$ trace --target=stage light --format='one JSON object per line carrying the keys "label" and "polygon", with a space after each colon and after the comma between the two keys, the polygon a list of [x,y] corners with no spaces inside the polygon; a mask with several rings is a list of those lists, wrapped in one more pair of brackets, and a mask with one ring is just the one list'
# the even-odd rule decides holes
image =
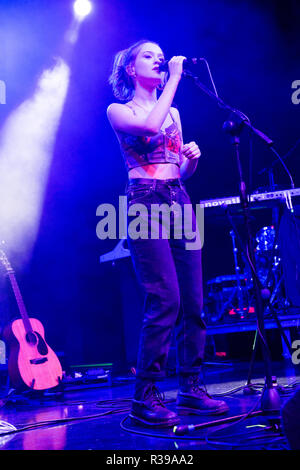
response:
{"label": "stage light", "polygon": [[87,16],[89,15],[92,9],[92,5],[90,1],[88,0],[76,0],[73,6],[74,10],[74,13],[78,20],[82,20]]}
{"label": "stage light", "polygon": [[32,96],[19,105],[7,118],[1,130],[0,138],[0,241],[5,239],[7,255],[17,255],[21,263],[26,262],[30,257],[38,233],[49,172],[54,150],[55,141],[62,114],[70,80],[70,69],[67,63],[58,57],[54,66],[42,73]]}

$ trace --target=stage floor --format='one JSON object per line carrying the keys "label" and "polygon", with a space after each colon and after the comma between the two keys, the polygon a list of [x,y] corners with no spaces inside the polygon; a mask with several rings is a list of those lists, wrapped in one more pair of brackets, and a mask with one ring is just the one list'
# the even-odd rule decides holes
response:
{"label": "stage floor", "polygon": [[[231,408],[228,414],[217,416],[181,416],[181,425],[206,423],[202,429],[195,429],[188,434],[176,435],[172,429],[151,429],[135,425],[128,417],[130,402],[133,393],[134,379],[127,377],[116,377],[112,381],[75,387],[72,391],[66,386],[64,392],[60,394],[50,393],[32,396],[12,394],[10,400],[2,404],[0,411],[0,450],[106,450],[108,456],[117,456],[120,451],[193,451],[213,449],[288,449],[287,439],[275,428],[281,414],[248,416],[251,411],[260,410],[260,398],[264,380],[264,364],[255,363],[251,380],[257,393],[250,395],[244,393],[243,387],[247,382],[249,363],[223,363],[208,363],[205,367],[205,377],[208,391],[213,397],[225,394],[223,398]],[[291,397],[300,383],[300,370],[289,361],[282,361],[272,364],[272,373],[277,379],[282,405]],[[174,375],[160,383],[160,388],[164,393],[170,409],[174,409],[177,390],[177,379]],[[221,431],[215,420],[241,415],[239,422],[228,423]],[[4,430],[5,423],[9,423],[14,428]]]}

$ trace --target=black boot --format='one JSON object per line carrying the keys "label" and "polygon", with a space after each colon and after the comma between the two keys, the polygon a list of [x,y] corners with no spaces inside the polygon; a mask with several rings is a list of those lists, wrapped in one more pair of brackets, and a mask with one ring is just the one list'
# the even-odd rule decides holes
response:
{"label": "black boot", "polygon": [[180,420],[177,414],[167,409],[163,402],[163,396],[152,381],[139,381],[137,384],[135,396],[132,402],[131,412],[129,416],[133,419],[138,421],[143,424],[151,426],[164,427],[172,426],[179,423]]}
{"label": "black boot", "polygon": [[227,412],[229,409],[228,405],[222,400],[215,400],[207,393],[206,389],[200,386],[200,379],[198,375],[193,375],[189,376],[180,376],[180,390],[177,399],[177,406],[178,414],[185,415],[190,414],[205,415],[214,414],[212,415],[221,414]]}

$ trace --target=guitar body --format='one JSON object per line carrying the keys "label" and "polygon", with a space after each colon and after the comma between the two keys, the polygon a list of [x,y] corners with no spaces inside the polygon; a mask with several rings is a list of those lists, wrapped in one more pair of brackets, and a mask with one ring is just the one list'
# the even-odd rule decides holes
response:
{"label": "guitar body", "polygon": [[28,318],[32,331],[26,331],[23,320],[19,318],[5,327],[3,335],[9,346],[8,370],[11,381],[14,386],[19,387],[26,386],[34,390],[44,390],[58,386],[62,378],[62,370],[61,365],[56,355],[46,342],[44,335],[44,328],[42,324],[39,320],[32,318]]}

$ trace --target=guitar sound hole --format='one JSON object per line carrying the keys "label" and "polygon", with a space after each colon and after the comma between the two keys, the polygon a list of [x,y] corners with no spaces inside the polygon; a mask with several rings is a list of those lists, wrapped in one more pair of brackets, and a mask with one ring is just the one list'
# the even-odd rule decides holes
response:
{"label": "guitar sound hole", "polygon": [[44,340],[41,335],[37,332],[36,331],[34,332],[28,332],[26,335],[26,340],[31,346],[36,345],[37,349],[38,353],[44,356],[48,354],[48,348]]}
{"label": "guitar sound hole", "polygon": [[34,345],[37,343],[37,339],[34,333],[30,332],[26,334],[26,340],[29,344]]}

